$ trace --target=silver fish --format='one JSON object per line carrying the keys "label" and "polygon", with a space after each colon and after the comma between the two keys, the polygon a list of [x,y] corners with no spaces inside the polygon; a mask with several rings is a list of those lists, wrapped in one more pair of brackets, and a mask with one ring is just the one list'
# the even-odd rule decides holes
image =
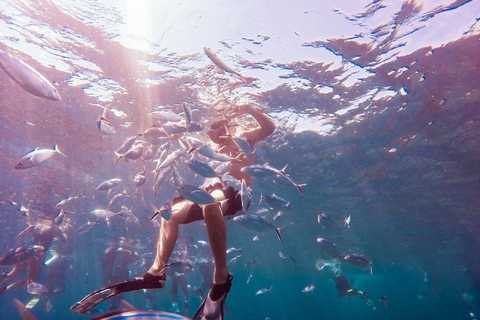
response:
{"label": "silver fish", "polygon": [[94,191],[102,191],[110,189],[118,185],[122,182],[122,180],[117,178],[113,178],[115,179],[111,179],[104,181],[101,183],[95,188],[94,187]]}
{"label": "silver fish", "polygon": [[170,174],[170,173],[172,169],[170,168],[163,168],[165,169],[158,170],[157,169],[155,173],[153,189],[155,193],[155,199],[157,198],[157,194],[158,190],[160,187],[166,180]]}
{"label": "silver fish", "polygon": [[106,116],[107,108],[104,108],[104,110],[97,122],[100,133],[104,135],[111,135],[115,134],[115,131],[113,127],[110,123],[106,118]]}
{"label": "silver fish", "polygon": [[302,291],[304,293],[309,294],[307,295],[313,294],[316,289],[316,284],[313,283],[305,287]]}
{"label": "silver fish", "polygon": [[80,194],[76,196],[69,196],[69,197],[58,202],[54,205],[61,207],[65,206],[75,200],[80,198],[84,198],[86,197]]}
{"label": "silver fish", "polygon": [[279,252],[279,257],[284,259],[288,259],[291,263],[292,265],[296,265],[296,260],[292,257],[288,255],[283,254],[280,250]]}
{"label": "silver fish", "polygon": [[178,185],[175,187],[177,191],[178,192],[184,197],[188,200],[198,204],[203,205],[215,203],[217,203],[217,201],[209,194],[203,190],[197,187],[189,185]]}
{"label": "silver fish", "polygon": [[166,133],[170,134],[174,134],[183,133],[187,131],[187,128],[184,126],[178,123],[170,122],[168,122],[162,126]]}
{"label": "silver fish", "polygon": [[143,152],[144,147],[143,144],[138,144],[133,146],[124,154],[120,154],[115,151],[114,152],[117,158],[115,161],[115,165],[123,158],[129,159],[131,160],[135,160],[140,158]]}
{"label": "silver fish", "polygon": [[151,221],[156,218],[157,215],[159,215],[165,219],[166,220],[170,220],[170,219],[172,215],[172,208],[169,202],[167,202],[159,209],[157,209],[152,203],[151,205],[153,208],[155,212],[153,216],[148,220]]}
{"label": "silver fish", "polygon": [[317,238],[317,243],[319,243],[322,249],[329,255],[334,258],[338,258],[340,257],[340,253],[338,249],[336,248],[335,244],[323,238]]}
{"label": "silver fish", "polygon": [[76,230],[77,234],[82,234],[88,232],[95,224],[99,224],[99,222],[97,221],[88,221],[87,223],[81,226]]}
{"label": "silver fish", "polygon": [[192,112],[189,106],[184,102],[183,101],[182,105],[185,115],[185,121],[187,129],[192,121]]}
{"label": "silver fish", "polygon": [[28,153],[21,158],[14,168],[17,170],[22,169],[27,169],[37,165],[49,159],[57,152],[65,157],[67,156],[60,152],[57,145],[55,145],[53,150],[49,149],[36,149]]}
{"label": "silver fish", "polygon": [[142,133],[141,134],[144,138],[146,140],[152,144],[155,145],[162,144],[169,140],[169,136],[168,135],[163,128],[154,126],[149,128]]}
{"label": "silver fish", "polygon": [[325,228],[335,228],[337,227],[336,222],[329,217],[325,214],[324,213],[320,213],[320,210],[318,210],[317,221],[319,223]]}
{"label": "silver fish", "polygon": [[116,194],[110,201],[108,205],[109,210],[110,209],[114,206],[115,206],[118,201],[120,201],[121,198],[125,196],[129,197],[129,196],[126,191],[126,187],[122,193],[120,193]]}
{"label": "silver fish", "polygon": [[257,215],[247,214],[236,216],[232,219],[242,226],[251,230],[259,232],[266,232],[275,231],[277,234],[278,238],[282,243],[282,239],[280,233],[280,228],[274,227],[266,218]]}
{"label": "silver fish", "polygon": [[289,201],[288,201],[273,194],[274,195],[266,196],[261,195],[261,198],[260,203],[263,199],[267,203],[270,208],[278,210],[291,210],[292,208]]}
{"label": "silver fish", "polygon": [[63,207],[60,212],[57,215],[54,220],[55,224],[57,225],[61,225],[64,219],[66,213],[67,213],[64,209]]}
{"label": "silver fish", "polygon": [[24,89],[34,95],[40,97],[52,100],[61,100],[61,97],[56,88],[41,74],[25,62],[3,50],[0,50],[0,65],[11,78]]}
{"label": "silver fish", "polygon": [[112,217],[116,215],[120,215],[122,213],[116,213],[106,209],[96,209],[91,212],[93,214],[99,219],[103,218],[104,219],[107,221]]}
{"label": "silver fish", "polygon": [[177,122],[181,120],[182,118],[178,115],[174,113],[167,111],[154,110],[154,111],[149,112],[147,115],[157,120],[165,122],[171,121],[169,122]]}
{"label": "silver fish", "polygon": [[228,161],[234,160],[235,159],[224,154],[218,153],[215,150],[210,147],[206,145],[201,146],[193,149],[189,151],[190,154],[193,150],[211,159],[223,162]]}
{"label": "silver fish", "polygon": [[27,292],[30,294],[35,295],[39,295],[44,293],[48,291],[48,289],[43,285],[39,283],[33,282],[27,285]]}
{"label": "silver fish", "polygon": [[20,262],[27,260],[32,257],[45,251],[45,247],[36,245],[30,245],[32,246],[19,247],[15,249],[11,249],[4,254],[0,259],[0,266],[7,266],[14,265]]}
{"label": "silver fish", "polygon": [[128,152],[135,142],[138,136],[139,136],[138,134],[136,135],[131,137],[126,140],[116,151],[116,153],[120,154],[124,154]]}
{"label": "silver fish", "polygon": [[272,287],[271,287],[268,289],[264,288],[257,291],[255,295],[261,295],[267,293],[272,293]]}
{"label": "silver fish", "polygon": [[228,249],[227,248],[226,254],[227,252],[227,255],[232,253],[235,252],[242,252],[241,249],[242,248],[238,248],[232,247]]}
{"label": "silver fish", "polygon": [[220,56],[211,49],[207,47],[203,47],[204,50],[207,55],[212,61],[215,65],[224,71],[235,74],[242,78],[243,80],[243,76],[239,73],[231,68]]}
{"label": "silver fish", "polygon": [[244,179],[242,179],[240,194],[241,196],[241,200],[243,212],[247,212],[250,206],[251,200],[251,193],[248,188]]}
{"label": "silver fish", "polygon": [[186,153],[186,149],[181,148],[183,149],[179,149],[173,152],[165,158],[165,160],[157,166],[157,169],[161,168],[165,168],[170,166],[177,160]]}
{"label": "silver fish", "polygon": [[273,218],[274,221],[276,221],[282,217],[283,215],[282,211],[278,211]]}
{"label": "silver fish", "polygon": [[363,255],[357,254],[350,254],[344,257],[344,261],[349,263],[359,268],[363,269],[370,268],[371,275],[372,273],[372,263],[366,259]]}
{"label": "silver fish", "polygon": [[140,172],[135,175],[134,179],[135,185],[136,187],[140,187],[142,185],[146,182],[146,178],[145,173],[146,175],[146,170],[142,171],[144,172]]}

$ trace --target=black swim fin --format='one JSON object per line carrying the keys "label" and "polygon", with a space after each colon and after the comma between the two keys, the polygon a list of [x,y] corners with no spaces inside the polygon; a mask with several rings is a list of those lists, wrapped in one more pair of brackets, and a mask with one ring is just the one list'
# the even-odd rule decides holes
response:
{"label": "black swim fin", "polygon": [[[233,276],[229,274],[228,278],[226,283],[221,285],[212,284],[212,286],[209,293],[196,313],[192,319],[193,320],[224,320],[224,307],[226,298],[230,290]],[[223,294],[216,301],[212,301],[210,297],[213,290],[222,290]]]}
{"label": "black swim fin", "polygon": [[136,278],[108,286],[98,290],[88,295],[71,307],[70,310],[78,313],[83,314],[100,303],[107,299],[122,293],[145,289],[160,289],[165,285],[166,275],[154,276],[149,273],[145,273],[140,277]]}

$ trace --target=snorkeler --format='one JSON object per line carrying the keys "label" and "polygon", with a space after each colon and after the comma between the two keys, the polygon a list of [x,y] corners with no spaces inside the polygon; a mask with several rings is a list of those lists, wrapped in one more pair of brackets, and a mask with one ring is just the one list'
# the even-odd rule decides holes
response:
{"label": "snorkeler", "polygon": [[[31,282],[35,282],[39,277],[46,254],[47,251],[54,238],[56,238],[65,243],[66,239],[62,232],[52,220],[45,218],[38,218],[36,222],[30,225],[20,233],[17,235],[17,244],[24,244],[26,237],[30,235],[30,241],[28,241],[28,245],[35,245],[42,246],[44,250],[31,257],[27,260],[19,263],[14,266],[12,270],[8,273],[0,284],[0,295],[24,286]],[[28,268],[27,276],[11,284],[8,283],[25,271]]]}
{"label": "snorkeler", "polygon": [[[211,252],[215,262],[213,281],[208,295],[195,315],[193,319],[223,319],[223,308],[226,297],[230,290],[233,277],[228,273],[226,257],[226,225],[224,216],[232,216],[242,210],[241,197],[237,197],[238,192],[231,187],[225,188],[218,183],[205,189],[216,201],[221,202],[221,207],[216,203],[201,206],[188,200],[181,196],[174,199],[172,209],[172,215],[170,220],[162,219],[158,241],[155,261],[148,271],[140,277],[103,288],[89,295],[71,307],[71,310],[82,314],[103,301],[118,294],[143,289],[155,289],[162,288],[166,282],[165,270],[171,254],[176,244],[179,224],[185,224],[204,219],[210,244]],[[254,163],[254,158],[253,154],[245,156],[239,148],[232,136],[240,136],[246,140],[253,151],[255,144],[265,139],[274,132],[276,127],[273,121],[258,108],[248,104],[239,106],[229,111],[229,119],[216,121],[212,124],[208,134],[212,141],[221,148],[222,152],[233,158],[228,174],[239,180],[244,179],[250,188],[252,184],[252,178],[240,170]],[[249,113],[257,122],[259,126],[253,129],[241,132],[233,124],[234,118],[239,117]]]}

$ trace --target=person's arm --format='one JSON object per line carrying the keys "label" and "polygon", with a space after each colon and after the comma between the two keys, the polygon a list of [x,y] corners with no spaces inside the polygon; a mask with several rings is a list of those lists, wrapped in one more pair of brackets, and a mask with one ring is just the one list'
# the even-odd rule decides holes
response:
{"label": "person's arm", "polygon": [[250,114],[256,120],[260,127],[245,132],[242,134],[252,146],[261,141],[265,139],[269,136],[275,131],[276,127],[275,123],[266,115],[258,108],[250,104],[238,106],[238,111],[242,114]]}

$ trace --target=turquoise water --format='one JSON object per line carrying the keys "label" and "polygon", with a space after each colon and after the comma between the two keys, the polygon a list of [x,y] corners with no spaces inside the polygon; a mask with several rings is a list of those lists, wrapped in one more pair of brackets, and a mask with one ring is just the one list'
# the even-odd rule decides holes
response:
{"label": "turquoise water", "polygon": [[[24,286],[0,296],[1,319],[21,319],[12,302],[13,297],[28,305],[38,319],[88,319],[110,310],[110,301],[97,306],[95,314],[81,316],[69,311],[70,306],[104,284],[101,261],[105,251],[118,236],[131,241],[123,246],[135,253],[124,277],[139,276],[150,266],[158,235],[158,225],[148,221],[153,214],[152,203],[157,207],[176,196],[172,181],[162,185],[156,200],[152,190],[154,162],[142,159],[116,162],[114,152],[127,138],[147,129],[153,123],[147,114],[159,105],[183,116],[182,102],[187,102],[193,110],[193,119],[207,129],[214,119],[230,112],[233,105],[246,101],[255,102],[278,125],[274,133],[256,146],[255,163],[281,168],[298,184],[304,184],[302,197],[297,188],[278,185],[269,180],[254,180],[252,206],[248,212],[264,216],[281,231],[282,243],[274,232],[257,233],[228,220],[228,247],[241,248],[241,253],[228,254],[229,260],[241,254],[229,269],[234,278],[225,313],[228,319],[478,319],[480,280],[479,236],[479,104],[480,72],[478,20],[480,8],[476,1],[448,2],[442,5],[426,2],[300,2],[293,8],[288,1],[249,3],[219,2],[208,5],[189,2],[169,3],[91,2],[58,1],[28,2],[5,1],[0,11],[0,48],[28,63],[52,83],[63,99],[50,100],[30,94],[2,69],[0,73],[1,136],[0,189],[1,253],[19,246],[16,235],[43,216],[54,219],[60,210],[56,203],[71,196],[83,195],[66,206],[65,221],[58,227],[66,237],[64,244],[54,239],[44,261],[56,256],[66,264],[56,271],[53,263],[44,265],[36,282],[46,286],[52,279],[66,279],[64,292],[40,296],[29,293]],[[187,284],[200,287],[203,277],[199,267],[210,258],[203,221],[180,227],[179,257],[189,260],[196,268],[185,276]],[[192,317],[202,300],[189,291],[189,310],[185,309],[180,289],[178,294],[179,310],[173,308],[170,277],[165,288],[148,293],[128,293],[123,297],[138,309],[177,312]],[[102,218],[87,233],[79,234],[76,229],[94,219],[90,211],[106,208],[112,197],[126,188],[128,194],[113,211],[124,205],[134,216],[112,217],[109,225]],[[316,241],[321,237],[335,243],[342,256],[361,253],[372,263],[372,272],[331,258]],[[13,169],[21,157],[35,148],[52,149],[55,144],[66,157],[56,154],[45,162],[25,170]],[[340,269],[355,289],[368,293],[374,305],[369,307],[361,296],[340,298],[329,270]],[[277,220],[259,196],[274,194],[290,201],[292,208]],[[211,48],[243,77],[222,71],[204,54],[203,45]],[[112,194],[92,189],[112,177],[123,181]],[[115,134],[101,135],[97,122],[104,109]],[[336,222],[337,228],[325,228],[317,222],[319,213],[325,213]],[[200,186],[202,181],[179,163],[180,176]],[[147,167],[147,183],[136,189],[132,178]],[[317,287],[311,295],[301,291],[312,283]],[[207,140],[205,130],[191,135]],[[254,125],[251,118],[242,118],[242,125]],[[384,295],[388,300],[388,310],[379,299]],[[4,277],[13,267],[2,266]],[[260,288],[272,291],[256,295]],[[343,221],[351,216],[350,228]]]}

